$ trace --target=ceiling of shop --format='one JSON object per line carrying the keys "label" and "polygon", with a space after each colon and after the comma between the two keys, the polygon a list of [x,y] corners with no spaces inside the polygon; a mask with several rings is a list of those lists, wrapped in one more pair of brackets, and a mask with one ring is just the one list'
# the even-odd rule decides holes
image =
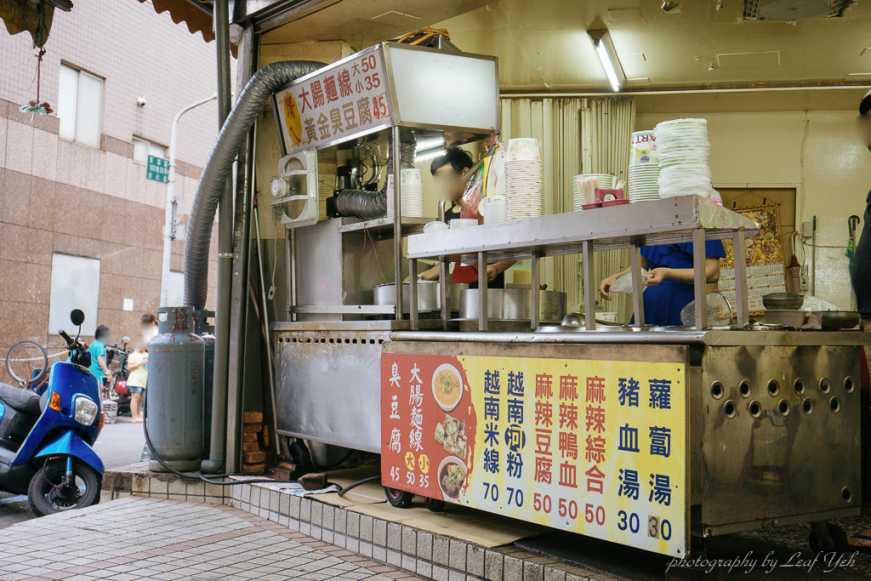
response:
{"label": "ceiling of shop", "polygon": [[261,43],[269,44],[311,41],[342,40],[359,50],[388,39],[395,38],[401,35],[449,18],[478,9],[492,0],[338,0],[313,3],[312,7],[293,16],[289,22],[262,35]]}
{"label": "ceiling of shop", "polygon": [[[533,0],[335,0],[296,15],[291,22],[263,34],[263,44],[323,40],[345,40],[356,50],[425,26],[448,29],[454,43],[464,51],[499,56],[501,88],[508,92],[606,92],[609,85],[585,30],[608,27],[627,78],[626,90],[639,91],[735,87],[871,84],[871,1],[858,2],[841,18],[801,20],[795,23],[742,20],[743,3],[739,0],[683,0],[679,14],[668,14],[661,10],[662,0]],[[683,110],[804,109],[854,108],[861,89],[829,91],[778,91],[773,94],[740,93],[668,96],[669,107],[682,106]],[[661,108],[666,97],[639,97],[639,107]]]}
{"label": "ceiling of shop", "polygon": [[606,90],[608,83],[585,30],[607,26],[628,79],[627,88],[697,87],[760,84],[793,84],[871,81],[871,2],[860,2],[848,10],[843,18],[805,20],[794,23],[742,20],[743,3],[738,0],[683,0],[680,14],[663,13],[660,0],[558,0],[554,1],[502,0],[437,24],[449,30],[454,43],[464,51],[494,54],[500,58],[500,74],[503,90]]}

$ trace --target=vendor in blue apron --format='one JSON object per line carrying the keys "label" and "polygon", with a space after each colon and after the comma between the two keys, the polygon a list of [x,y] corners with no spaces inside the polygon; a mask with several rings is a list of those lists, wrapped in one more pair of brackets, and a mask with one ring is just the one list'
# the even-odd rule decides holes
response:
{"label": "vendor in blue apron", "polygon": [[[660,326],[682,326],[680,314],[685,306],[694,300],[693,244],[689,243],[641,247],[641,266],[649,271],[644,275],[644,284],[646,288],[643,295],[645,324]],[[720,270],[719,259],[726,255],[721,241],[707,241],[705,245],[706,258],[705,273],[707,283],[715,283],[719,280]],[[630,268],[603,280],[600,285],[600,294],[603,299],[610,300],[610,289],[618,279],[630,273]]]}

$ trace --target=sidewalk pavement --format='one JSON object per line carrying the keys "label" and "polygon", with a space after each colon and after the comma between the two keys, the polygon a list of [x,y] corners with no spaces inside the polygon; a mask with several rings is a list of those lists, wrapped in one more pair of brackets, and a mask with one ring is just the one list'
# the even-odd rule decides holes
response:
{"label": "sidewalk pavement", "polygon": [[127,581],[143,579],[199,581],[214,580],[348,580],[387,581],[418,578],[289,529],[244,511],[227,506],[137,497],[128,497],[85,509],[22,522],[0,530],[0,581],[68,580],[81,581],[104,579]]}

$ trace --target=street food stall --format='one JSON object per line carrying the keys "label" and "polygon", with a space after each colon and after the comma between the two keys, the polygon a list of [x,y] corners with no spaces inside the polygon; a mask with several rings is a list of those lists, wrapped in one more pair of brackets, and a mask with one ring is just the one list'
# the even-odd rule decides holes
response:
{"label": "street food stall", "polygon": [[[391,504],[401,507],[420,494],[434,511],[450,502],[672,556],[685,556],[696,538],[802,522],[815,522],[816,543],[831,543],[825,520],[860,514],[861,499],[859,463],[859,363],[864,334],[799,330],[750,322],[744,262],[735,261],[735,317],[731,324],[709,329],[704,274],[705,241],[728,239],[739,249],[759,225],[700,196],[692,195],[424,233],[425,218],[404,216],[404,148],[433,140],[451,146],[488,138],[498,130],[498,79],[495,58],[384,42],[299,79],[274,96],[283,149],[272,193],[287,230],[287,318],[272,323],[277,431],[281,436],[381,454],[381,477]],[[694,250],[694,327],[655,327],[644,324],[640,247],[690,242]],[[387,143],[391,158],[385,190],[337,188],[335,206],[356,208],[323,220],[318,211],[317,170],[322,161],[340,158],[343,143]],[[530,260],[532,284],[520,295],[525,315],[508,322],[494,314],[493,302],[505,300],[506,293],[464,290],[467,317],[458,317],[449,276],[451,259],[479,265],[480,287],[486,287],[487,264],[507,260]],[[596,321],[593,268],[598,250],[629,248],[634,293],[632,325],[601,325]],[[541,259],[569,254],[583,257],[585,318],[561,325],[563,312],[542,315],[548,295],[538,292]],[[428,259],[441,265],[438,292],[417,282],[418,261]],[[333,107],[310,100],[329,82],[344,79],[362,83],[335,94]],[[376,301],[378,283],[400,281],[408,274],[411,284],[393,286],[388,302]],[[391,213],[365,217],[370,204],[382,203],[386,194]],[[462,108],[452,99],[462,90]]]}

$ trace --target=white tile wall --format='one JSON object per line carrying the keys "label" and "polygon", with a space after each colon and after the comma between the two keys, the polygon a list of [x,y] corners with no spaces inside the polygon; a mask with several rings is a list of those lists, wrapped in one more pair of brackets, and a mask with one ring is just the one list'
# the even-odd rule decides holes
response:
{"label": "white tile wall", "polygon": [[[184,106],[215,92],[215,42],[206,43],[200,34],[191,34],[185,25],[173,23],[168,12],[157,14],[151,4],[125,0],[91,0],[77,3],[70,13],[56,11],[42,69],[40,98],[56,106],[58,99],[58,79],[61,60],[104,78],[103,133],[127,142],[135,135],[168,146],[173,116]],[[26,33],[11,36],[0,26],[0,97],[21,105],[36,97],[36,61],[30,35]],[[179,126],[178,159],[202,167],[217,134],[217,109],[213,101],[187,114]],[[146,98],[147,105],[141,109],[135,102],[139,96]],[[22,155],[15,155],[12,162],[23,163]],[[94,190],[103,191],[106,183],[100,183]],[[0,161],[3,161],[3,146],[0,144]],[[235,72],[235,62],[230,69]]]}

